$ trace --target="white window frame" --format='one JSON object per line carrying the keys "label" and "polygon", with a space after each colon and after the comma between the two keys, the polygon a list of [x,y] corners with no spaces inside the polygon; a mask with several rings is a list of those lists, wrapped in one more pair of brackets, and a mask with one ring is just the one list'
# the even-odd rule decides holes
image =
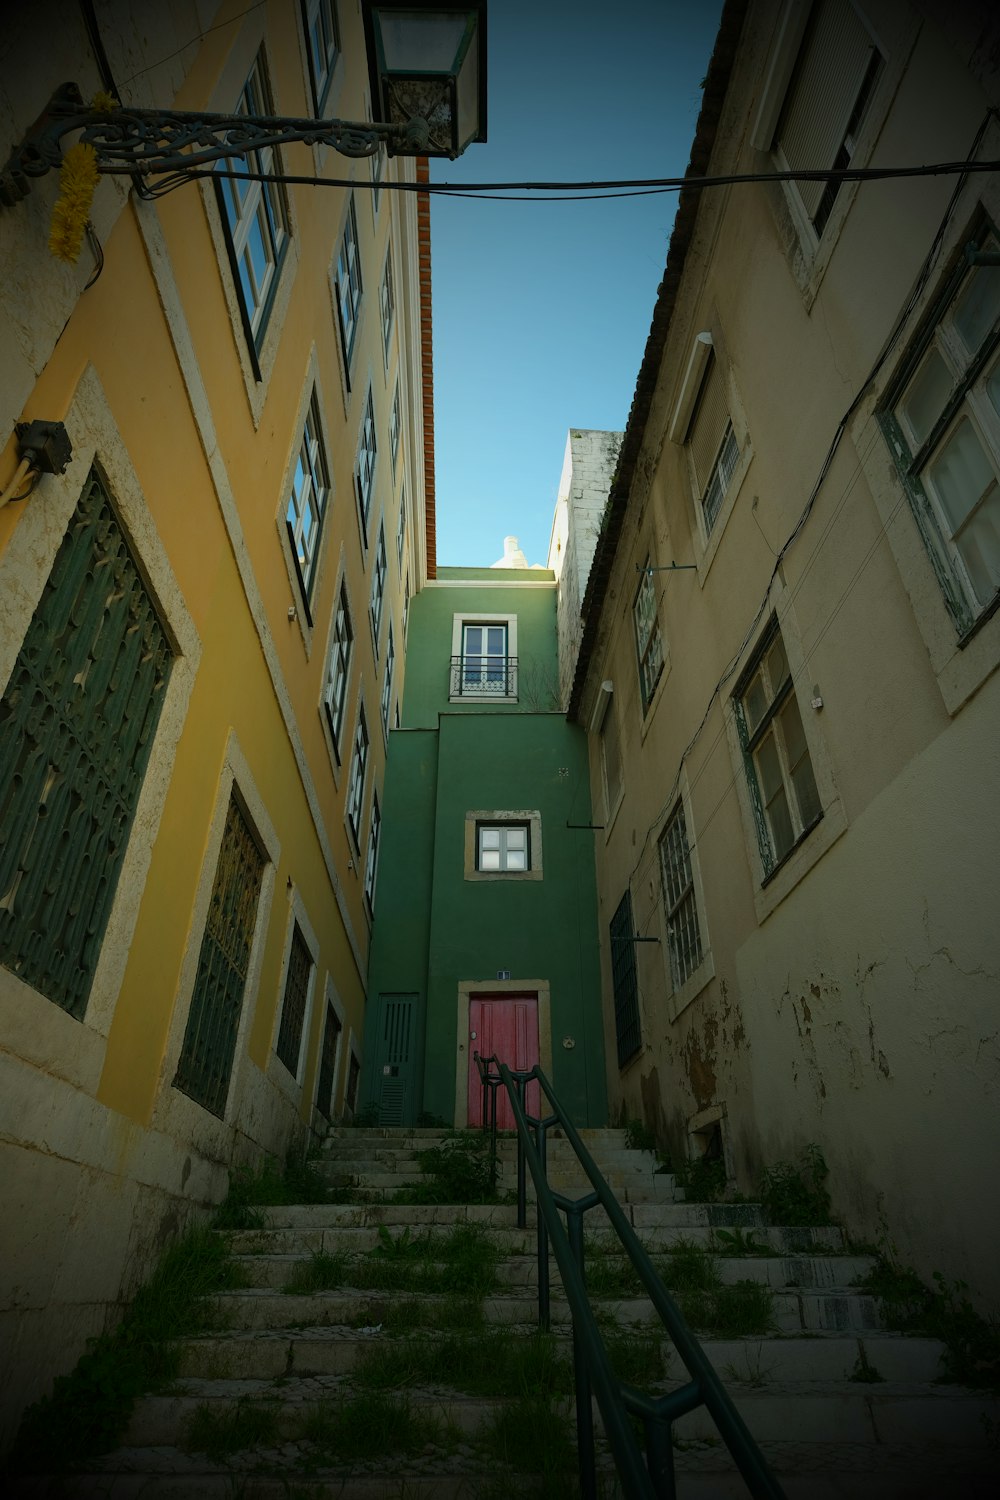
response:
{"label": "white window frame", "polygon": [[359,703],[354,735],[350,774],[345,802],[345,819],[356,851],[360,852],[368,764],[370,757],[370,742],[363,700]]}
{"label": "white window frame", "polygon": [[375,473],[377,458],[377,444],[372,386],[369,385],[362,416],[357,457],[355,467],[355,487],[360,531],[363,547],[367,552],[369,537],[369,527],[375,483]]}
{"label": "white window frame", "polygon": [[308,613],[314,591],[318,567],[319,550],[330,491],[329,468],[322,433],[318,394],[314,386],[306,413],[299,451],[293,467],[291,491],[286,509],[286,525],[304,605]]}
{"label": "white window frame", "polygon": [[[453,623],[449,701],[453,703],[467,702],[516,703],[518,697],[517,614],[485,613],[454,614]],[[492,691],[476,691],[474,686],[466,686],[464,678],[464,647],[466,626],[481,626],[501,625],[506,627],[506,673],[504,686],[513,690],[502,695]]]}
{"label": "white window frame", "polygon": [[350,372],[360,319],[364,287],[357,227],[355,199],[352,193],[349,200],[342,234],[338,245],[335,280],[335,293],[343,354],[345,378],[349,391],[351,387]]}
{"label": "white window frame", "polygon": [[[733,702],[765,885],[824,818],[824,808],[784,638],[775,615],[763,633],[734,691]],[[798,721],[803,749],[793,762],[785,717],[790,708]],[[765,744],[770,744],[772,769],[777,769],[780,782],[769,799],[761,753]],[[747,701],[755,684],[759,684],[765,701],[757,719],[751,719]],[[786,843],[781,842],[781,820],[776,809],[784,805],[790,837]],[[779,646],[785,666],[779,678],[774,665]],[[805,794],[796,778],[796,771],[808,769],[808,784],[803,780]]]}
{"label": "white window frame", "polygon": [[407,640],[409,611],[411,601],[409,572],[407,570],[404,587],[401,622],[401,631],[404,646]]}
{"label": "white window frame", "polygon": [[392,267],[391,243],[387,249],[379,293],[384,365],[388,369],[394,318],[395,303]]}
{"label": "white window frame", "polygon": [[384,146],[380,144],[377,150],[370,158],[371,177],[372,183],[371,195],[373,218],[377,219],[381,196],[381,184],[383,180],[387,158]]}
{"label": "white window frame", "polygon": [[[991,592],[978,586],[969,565],[971,549],[961,535],[976,512],[984,511],[985,490],[957,525],[950,521],[934,476],[934,467],[963,424],[967,424],[994,479],[993,509],[1000,504],[1000,316],[996,317],[975,351],[968,350],[955,317],[981,277],[996,277],[996,267],[971,267],[963,257],[958,260],[928,315],[885,399],[879,417],[958,638],[964,639],[1000,607],[1000,581]],[[937,360],[951,384],[926,432],[916,428],[907,410],[907,398],[931,359]],[[1000,248],[1000,235],[985,220],[970,243],[994,255]],[[991,378],[997,382],[997,394],[991,398],[986,389]]]}
{"label": "white window frame", "polygon": [[403,561],[407,522],[407,499],[405,479],[401,487],[396,543],[398,568],[401,576],[403,572]]}
{"label": "white window frame", "polygon": [[395,648],[392,621],[390,620],[388,627],[386,652],[381,699],[381,717],[384,734],[388,737],[395,657]]}
{"label": "white window frame", "polygon": [[311,97],[316,117],[321,117],[328,101],[330,88],[337,62],[341,54],[339,25],[336,0],[302,0],[301,6]]}
{"label": "white window frame", "polygon": [[378,643],[384,608],[387,574],[387,559],[383,518],[380,522],[372,569],[372,588],[369,609],[369,614],[376,657],[378,654]]}
{"label": "white window frame", "polygon": [[394,476],[396,472],[401,428],[400,387],[399,378],[397,374],[389,419],[389,441],[392,469]]}
{"label": "white window frame", "polygon": [[[472,809],[465,813],[464,846],[464,878],[469,881],[495,882],[540,881],[543,877],[543,854],[540,810],[536,809]],[[503,833],[508,828],[526,829],[527,833],[527,848],[528,868],[524,870],[511,869],[481,870],[479,856],[481,831],[485,828]]]}
{"label": "white window frame", "polygon": [[[290,219],[284,190],[282,184],[215,175],[215,181],[226,244],[230,259],[236,292],[249,343],[256,376],[261,378],[257,362],[290,238]],[[240,115],[274,114],[263,49],[258,52],[234,112]],[[248,151],[246,158],[224,157],[219,168],[238,174],[248,170],[264,174],[281,173],[281,156],[273,146]],[[263,257],[263,269],[255,269],[250,240],[256,228]]]}
{"label": "white window frame", "polygon": [[641,570],[641,580],[632,604],[632,613],[642,712],[644,717],[649,713],[659,683],[665,674],[666,653],[658,617],[658,610],[650,558],[648,554]]}
{"label": "white window frame", "polygon": [[364,884],[364,894],[367,910],[370,917],[374,916],[374,903],[377,879],[377,873],[381,823],[381,812],[377,792],[373,790],[372,805],[369,827]]}
{"label": "white window frame", "polygon": [[341,579],[334,616],[331,643],[327,661],[323,698],[324,711],[336,760],[339,766],[341,760],[341,741],[346,712],[346,707],[355,637],[345,580]]}

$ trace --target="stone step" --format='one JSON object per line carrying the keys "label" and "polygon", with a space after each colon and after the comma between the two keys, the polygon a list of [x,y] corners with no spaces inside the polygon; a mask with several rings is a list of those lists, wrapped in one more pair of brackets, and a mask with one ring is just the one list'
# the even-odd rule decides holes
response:
{"label": "stone step", "polygon": [[[228,1235],[234,1255],[272,1254],[363,1253],[381,1243],[376,1223],[357,1224],[343,1226],[302,1228],[283,1227],[237,1231]],[[838,1258],[845,1252],[841,1229],[820,1230],[772,1227],[754,1230],[754,1244],[768,1247],[777,1257]],[[642,1228],[636,1234],[650,1252],[660,1252],[683,1244],[716,1252],[722,1265],[730,1258],[725,1241],[719,1240],[715,1230],[704,1226]],[[504,1255],[534,1250],[536,1233],[532,1216],[531,1226],[523,1230],[511,1225],[488,1225],[489,1237]],[[615,1251],[621,1244],[606,1221],[603,1229],[587,1229],[587,1246]],[[447,1236],[455,1226],[450,1219],[417,1226],[417,1234],[434,1238]],[[383,1217],[380,1221],[395,1237],[409,1227]],[[369,1211],[358,1208],[359,1215],[366,1218]]]}
{"label": "stone step", "polygon": [[[733,1402],[757,1441],[781,1442],[793,1433],[798,1443],[869,1445],[922,1443],[971,1449],[986,1447],[986,1433],[1000,1416],[1000,1397],[927,1384],[895,1383],[849,1388],[833,1382],[814,1382],[809,1388],[773,1383],[761,1388],[733,1387]],[[191,1448],[187,1433],[198,1409],[204,1406],[220,1414],[246,1402],[269,1407],[277,1418],[277,1436],[287,1441],[299,1441],[303,1416],[309,1408],[356,1394],[348,1377],[287,1379],[277,1386],[271,1381],[194,1381],[180,1393],[143,1397],[135,1405],[123,1443],[130,1448],[176,1445]],[[412,1407],[451,1423],[464,1435],[473,1435],[493,1418],[497,1401],[437,1388],[404,1392]],[[677,1420],[675,1434],[682,1441],[711,1442],[718,1439],[718,1428],[704,1406]],[[557,1403],[567,1417],[573,1414],[573,1398],[563,1398]],[[601,1417],[594,1403],[595,1428],[601,1433]]]}
{"label": "stone step", "polygon": [[[782,1291],[790,1288],[843,1288],[855,1286],[875,1265],[873,1257],[713,1257],[723,1284],[749,1280]],[[282,1290],[294,1273],[309,1266],[314,1258],[309,1252],[287,1252],[238,1254],[233,1257],[244,1277],[246,1289]],[[537,1285],[537,1256],[513,1253],[496,1262],[497,1279],[504,1285],[532,1287]],[[427,1265],[439,1273],[445,1271],[445,1263],[420,1258],[392,1260],[388,1257],[370,1257],[372,1266],[408,1265],[415,1268]],[[561,1280],[558,1265],[550,1257],[550,1273],[554,1285]],[[599,1253],[588,1259],[588,1266],[605,1257]],[[372,1233],[370,1250],[378,1246],[376,1235]],[[368,1234],[366,1230],[343,1233]]]}
{"label": "stone step", "polygon": [[[226,1327],[236,1330],[265,1330],[300,1325],[315,1326],[373,1324],[388,1316],[390,1305],[419,1298],[428,1322],[455,1312],[455,1295],[407,1293],[345,1288],[311,1294],[291,1294],[245,1289],[224,1293],[215,1298]],[[873,1296],[838,1287],[822,1289],[773,1292],[770,1313],[774,1328],[785,1333],[875,1330],[883,1326],[879,1303]],[[621,1324],[646,1327],[659,1320],[648,1299],[628,1296],[620,1298],[591,1298],[596,1311]],[[488,1322],[519,1323],[531,1318],[530,1302],[522,1296],[495,1294],[482,1300],[482,1313]],[[569,1308],[554,1284],[551,1311],[552,1323],[563,1324],[570,1322]]]}
{"label": "stone step", "polygon": [[[788,1337],[773,1336],[729,1339],[701,1338],[700,1343],[712,1365],[725,1381],[755,1387],[773,1382],[849,1381],[863,1360],[887,1381],[930,1382],[940,1376],[943,1344],[932,1339],[875,1331],[858,1336],[835,1334]],[[372,1323],[366,1331],[338,1326],[219,1332],[185,1340],[178,1345],[181,1378],[273,1380],[277,1377],[338,1375],[353,1369],[358,1359],[375,1345],[397,1342]],[[666,1375],[680,1380],[683,1374],[681,1363],[670,1347],[665,1345]],[[511,1336],[532,1334],[536,1321],[507,1325]],[[555,1327],[556,1338],[568,1354],[571,1344],[568,1327]],[[440,1336],[422,1329],[418,1336],[423,1340]]]}
{"label": "stone step", "polygon": [[[473,1139],[473,1133],[457,1133],[449,1128],[431,1127],[400,1128],[386,1127],[332,1127],[324,1138],[321,1148],[324,1153],[336,1152],[343,1146],[362,1148],[373,1146],[380,1149],[394,1144],[402,1148],[410,1146],[416,1150],[425,1150],[442,1145],[451,1140]],[[629,1149],[625,1131],[613,1128],[581,1128],[577,1132],[590,1153],[605,1147],[624,1151]],[[498,1150],[517,1151],[516,1132],[497,1133]],[[546,1145],[551,1149],[572,1149],[565,1137],[550,1130]],[[475,1138],[481,1138],[477,1130]],[[654,1153],[642,1152],[646,1156]]]}
{"label": "stone step", "polygon": [[[462,1204],[412,1205],[389,1203],[363,1203],[342,1205],[320,1204],[272,1206],[259,1209],[261,1227],[315,1229],[350,1227],[383,1223],[387,1225],[422,1225],[470,1222],[499,1227],[516,1227],[516,1204],[466,1205]],[[626,1206],[635,1229],[712,1227],[758,1231],[763,1228],[763,1211],[759,1205],[743,1204],[636,1203]],[[828,1234],[832,1244],[842,1244],[839,1229],[823,1227],[821,1231],[813,1231],[812,1244],[822,1247]],[[602,1209],[596,1208],[588,1216],[587,1229],[600,1228],[600,1220],[607,1221]],[[535,1208],[529,1205],[527,1222],[533,1227]]]}

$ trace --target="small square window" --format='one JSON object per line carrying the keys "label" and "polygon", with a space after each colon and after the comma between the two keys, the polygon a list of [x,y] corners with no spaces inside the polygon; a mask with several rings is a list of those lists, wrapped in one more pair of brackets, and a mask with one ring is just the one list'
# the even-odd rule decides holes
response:
{"label": "small square window", "polygon": [[523,873],[530,869],[530,847],[529,824],[477,825],[477,869],[486,872],[500,872]]}

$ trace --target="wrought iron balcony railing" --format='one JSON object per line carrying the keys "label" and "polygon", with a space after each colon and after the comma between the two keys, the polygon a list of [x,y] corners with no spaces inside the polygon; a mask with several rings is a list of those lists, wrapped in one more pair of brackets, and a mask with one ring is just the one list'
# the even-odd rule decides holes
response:
{"label": "wrought iron balcony railing", "polygon": [[506,657],[478,655],[451,657],[450,698],[517,698],[517,672],[518,658],[510,656]]}

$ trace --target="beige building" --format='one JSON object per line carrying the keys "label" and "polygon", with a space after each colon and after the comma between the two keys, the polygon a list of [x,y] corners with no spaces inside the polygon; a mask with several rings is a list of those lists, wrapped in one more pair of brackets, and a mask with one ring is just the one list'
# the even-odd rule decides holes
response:
{"label": "beige building", "polygon": [[[58,173],[33,179],[27,196],[0,209],[0,482],[6,503],[0,513],[0,1096],[2,1431],[108,1320],[190,1214],[223,1196],[231,1162],[283,1154],[356,1100],[386,747],[401,697],[408,600],[434,566],[424,538],[434,469],[425,465],[425,413],[430,413],[428,217],[413,195],[391,191],[426,166],[403,158],[349,159],[322,145],[250,151],[251,170],[342,179],[348,185],[322,188],[212,175],[156,198],[125,177],[100,179],[82,252],[73,266],[51,258],[47,244]],[[125,106],[370,119],[362,14],[353,0],[187,0],[159,6],[81,5],[53,1],[9,15],[0,44],[0,161],[20,141],[59,84],[73,78],[85,99],[116,90]],[[15,423],[62,422],[73,451],[66,471],[43,475],[26,498]]]}
{"label": "beige building", "polygon": [[1000,158],[1000,32],[989,8],[887,0],[729,0],[710,69],[690,167],[691,176],[969,161],[969,171],[865,182],[777,181],[684,190],[635,397],[588,582],[569,713],[589,729],[611,1100],[653,1127],[675,1157],[722,1154],[732,1183],[749,1193],[763,1168],[819,1145],[828,1163],[834,1209],[855,1236],[891,1243],[905,1264],[966,1279],[980,1296],[997,1297],[995,1180],[1000,1153],[1000,878],[1000,611],[1000,176],[977,166]]}

